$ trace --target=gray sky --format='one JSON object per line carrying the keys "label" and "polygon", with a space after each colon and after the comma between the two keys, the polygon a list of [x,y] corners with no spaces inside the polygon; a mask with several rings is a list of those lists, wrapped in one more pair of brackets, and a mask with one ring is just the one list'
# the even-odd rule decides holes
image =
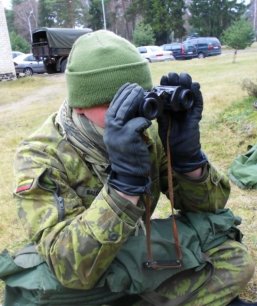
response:
{"label": "gray sky", "polygon": [[8,9],[11,8],[11,0],[0,0],[1,1],[2,1],[4,7]]}
{"label": "gray sky", "polygon": [[[3,2],[4,7],[10,9],[11,7],[11,0],[0,0],[1,1]],[[251,0],[244,0],[245,4],[249,4]],[[240,3],[242,0],[239,0]]]}

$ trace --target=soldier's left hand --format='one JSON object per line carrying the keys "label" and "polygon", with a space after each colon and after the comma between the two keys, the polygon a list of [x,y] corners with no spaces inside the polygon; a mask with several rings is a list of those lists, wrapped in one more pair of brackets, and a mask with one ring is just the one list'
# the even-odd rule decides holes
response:
{"label": "soldier's left hand", "polygon": [[199,123],[202,117],[203,105],[203,98],[200,89],[200,84],[196,82],[192,82],[192,79],[190,75],[186,73],[182,73],[179,75],[176,73],[169,73],[168,75],[162,76],[160,84],[167,86],[181,86],[186,89],[190,89],[192,91],[194,98],[193,106],[188,111],[172,112],[164,112],[158,119],[159,135],[165,148],[167,149],[167,135],[169,120],[171,123],[171,128],[169,141],[174,170],[181,173],[191,172],[207,163],[207,158],[201,150],[200,136]]}

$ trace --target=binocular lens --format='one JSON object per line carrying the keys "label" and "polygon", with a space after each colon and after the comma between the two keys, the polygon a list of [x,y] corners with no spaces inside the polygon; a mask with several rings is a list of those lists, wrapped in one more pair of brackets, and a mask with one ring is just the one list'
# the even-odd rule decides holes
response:
{"label": "binocular lens", "polygon": [[181,109],[185,110],[189,110],[192,107],[194,99],[192,92],[193,91],[188,90],[184,90],[180,92],[182,93],[181,94],[179,98],[180,105]]}
{"label": "binocular lens", "polygon": [[142,106],[142,112],[147,119],[152,120],[156,118],[160,115],[161,109],[162,108],[160,103],[158,97],[154,98],[155,97],[150,97],[146,99]]}

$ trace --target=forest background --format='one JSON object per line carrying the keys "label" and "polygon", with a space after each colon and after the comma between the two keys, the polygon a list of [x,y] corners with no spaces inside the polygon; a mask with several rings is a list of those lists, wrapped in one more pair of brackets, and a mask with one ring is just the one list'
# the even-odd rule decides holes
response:
{"label": "forest background", "polygon": [[191,35],[214,36],[222,39],[222,33],[236,21],[243,18],[250,22],[256,35],[257,21],[257,0],[150,0],[49,0],[11,0],[11,7],[6,10],[6,14],[12,49],[30,53],[31,45],[31,39],[33,31],[39,27],[61,27],[82,28],[88,27],[96,30],[106,28],[127,39],[133,41],[134,32],[139,30],[147,32],[145,34],[152,38],[152,44],[160,45],[166,43],[177,41],[183,41],[186,37]]}

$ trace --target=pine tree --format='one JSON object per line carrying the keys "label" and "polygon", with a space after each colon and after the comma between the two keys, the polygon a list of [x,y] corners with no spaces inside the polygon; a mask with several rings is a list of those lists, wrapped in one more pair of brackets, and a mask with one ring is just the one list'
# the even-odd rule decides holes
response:
{"label": "pine tree", "polygon": [[205,36],[213,36],[220,37],[223,30],[227,28],[231,25],[233,21],[238,20],[245,10],[246,6],[242,3],[240,3],[236,0],[229,0],[231,1],[223,0],[192,0],[191,4],[189,7],[192,16],[190,20],[190,23],[193,27],[200,35]]}
{"label": "pine tree", "polygon": [[144,23],[150,25],[155,35],[156,39],[156,44],[162,44],[170,41],[172,32],[176,38],[181,38],[185,34],[185,30],[183,26],[184,22],[183,18],[185,7],[184,0],[155,0],[151,1],[145,0],[134,0],[132,4],[129,9],[130,15],[135,16],[132,14],[140,14],[143,18]]}
{"label": "pine tree", "polygon": [[103,28],[103,16],[101,4],[101,1],[97,0],[91,0],[90,6],[89,9],[89,25],[93,30],[97,30]]}
{"label": "pine tree", "polygon": [[232,48],[235,50],[234,53],[233,62],[235,62],[237,53],[238,50],[243,49],[244,49],[252,44],[254,40],[254,34],[251,23],[250,22],[243,19],[240,20],[235,22],[230,26],[230,27],[225,30],[222,36],[222,39],[223,43]]}
{"label": "pine tree", "polygon": [[86,20],[87,20],[88,10],[87,6],[82,1],[78,0],[39,0],[39,26],[52,27],[68,27],[72,28],[76,27],[88,27]]}

